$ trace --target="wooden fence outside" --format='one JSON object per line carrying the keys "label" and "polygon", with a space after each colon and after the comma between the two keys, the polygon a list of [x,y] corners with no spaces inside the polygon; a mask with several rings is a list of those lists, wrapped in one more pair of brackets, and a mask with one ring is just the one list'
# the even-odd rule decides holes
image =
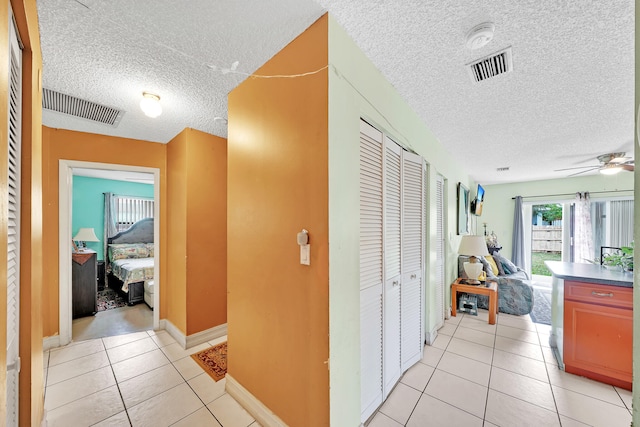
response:
{"label": "wooden fence outside", "polygon": [[532,226],[532,252],[562,252],[562,227],[558,226]]}

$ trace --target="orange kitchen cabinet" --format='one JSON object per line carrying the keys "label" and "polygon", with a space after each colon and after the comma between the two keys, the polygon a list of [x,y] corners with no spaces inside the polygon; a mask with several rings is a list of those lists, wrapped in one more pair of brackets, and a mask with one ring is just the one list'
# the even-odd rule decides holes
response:
{"label": "orange kitchen cabinet", "polygon": [[564,355],[565,371],[631,390],[632,382],[632,352],[633,330],[632,288],[571,281],[564,281]]}

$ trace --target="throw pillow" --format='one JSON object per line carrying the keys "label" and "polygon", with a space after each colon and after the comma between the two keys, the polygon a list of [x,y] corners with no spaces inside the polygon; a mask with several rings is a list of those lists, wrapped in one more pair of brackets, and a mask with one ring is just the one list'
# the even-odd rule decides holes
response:
{"label": "throw pillow", "polygon": [[[518,267],[514,264],[511,261],[500,254],[495,252],[494,256],[495,256],[499,259],[502,264],[506,274],[512,274],[517,272],[518,271]],[[507,273],[507,270],[509,270],[509,273]]]}
{"label": "throw pillow", "polygon": [[495,275],[491,266],[487,260],[483,256],[479,257],[478,258],[483,265],[483,270],[485,271],[488,278],[496,278],[496,275]]}
{"label": "throw pillow", "polygon": [[490,254],[489,256],[485,256],[486,261],[488,262],[495,276],[497,276],[499,273],[499,269],[494,259]]}
{"label": "throw pillow", "polygon": [[501,262],[495,254],[494,254],[493,258],[499,271],[498,275],[501,276],[505,275],[506,273],[504,270],[504,269]]}

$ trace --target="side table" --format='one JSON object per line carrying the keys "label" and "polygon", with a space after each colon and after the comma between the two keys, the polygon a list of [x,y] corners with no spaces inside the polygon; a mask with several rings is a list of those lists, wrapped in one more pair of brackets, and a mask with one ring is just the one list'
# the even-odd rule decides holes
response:
{"label": "side table", "polygon": [[465,279],[457,278],[451,286],[452,308],[452,316],[456,317],[457,299],[457,293],[462,292],[471,294],[484,295],[489,296],[489,316],[488,323],[492,325],[496,323],[496,314],[498,311],[498,291],[497,282],[488,282],[484,285],[470,285],[462,283]]}

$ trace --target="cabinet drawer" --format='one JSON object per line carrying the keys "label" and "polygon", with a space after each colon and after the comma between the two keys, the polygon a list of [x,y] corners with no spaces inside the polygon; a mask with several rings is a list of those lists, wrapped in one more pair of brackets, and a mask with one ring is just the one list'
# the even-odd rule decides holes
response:
{"label": "cabinet drawer", "polygon": [[564,296],[566,300],[576,301],[632,309],[633,305],[633,292],[632,288],[596,284],[570,281],[565,281],[564,286]]}

